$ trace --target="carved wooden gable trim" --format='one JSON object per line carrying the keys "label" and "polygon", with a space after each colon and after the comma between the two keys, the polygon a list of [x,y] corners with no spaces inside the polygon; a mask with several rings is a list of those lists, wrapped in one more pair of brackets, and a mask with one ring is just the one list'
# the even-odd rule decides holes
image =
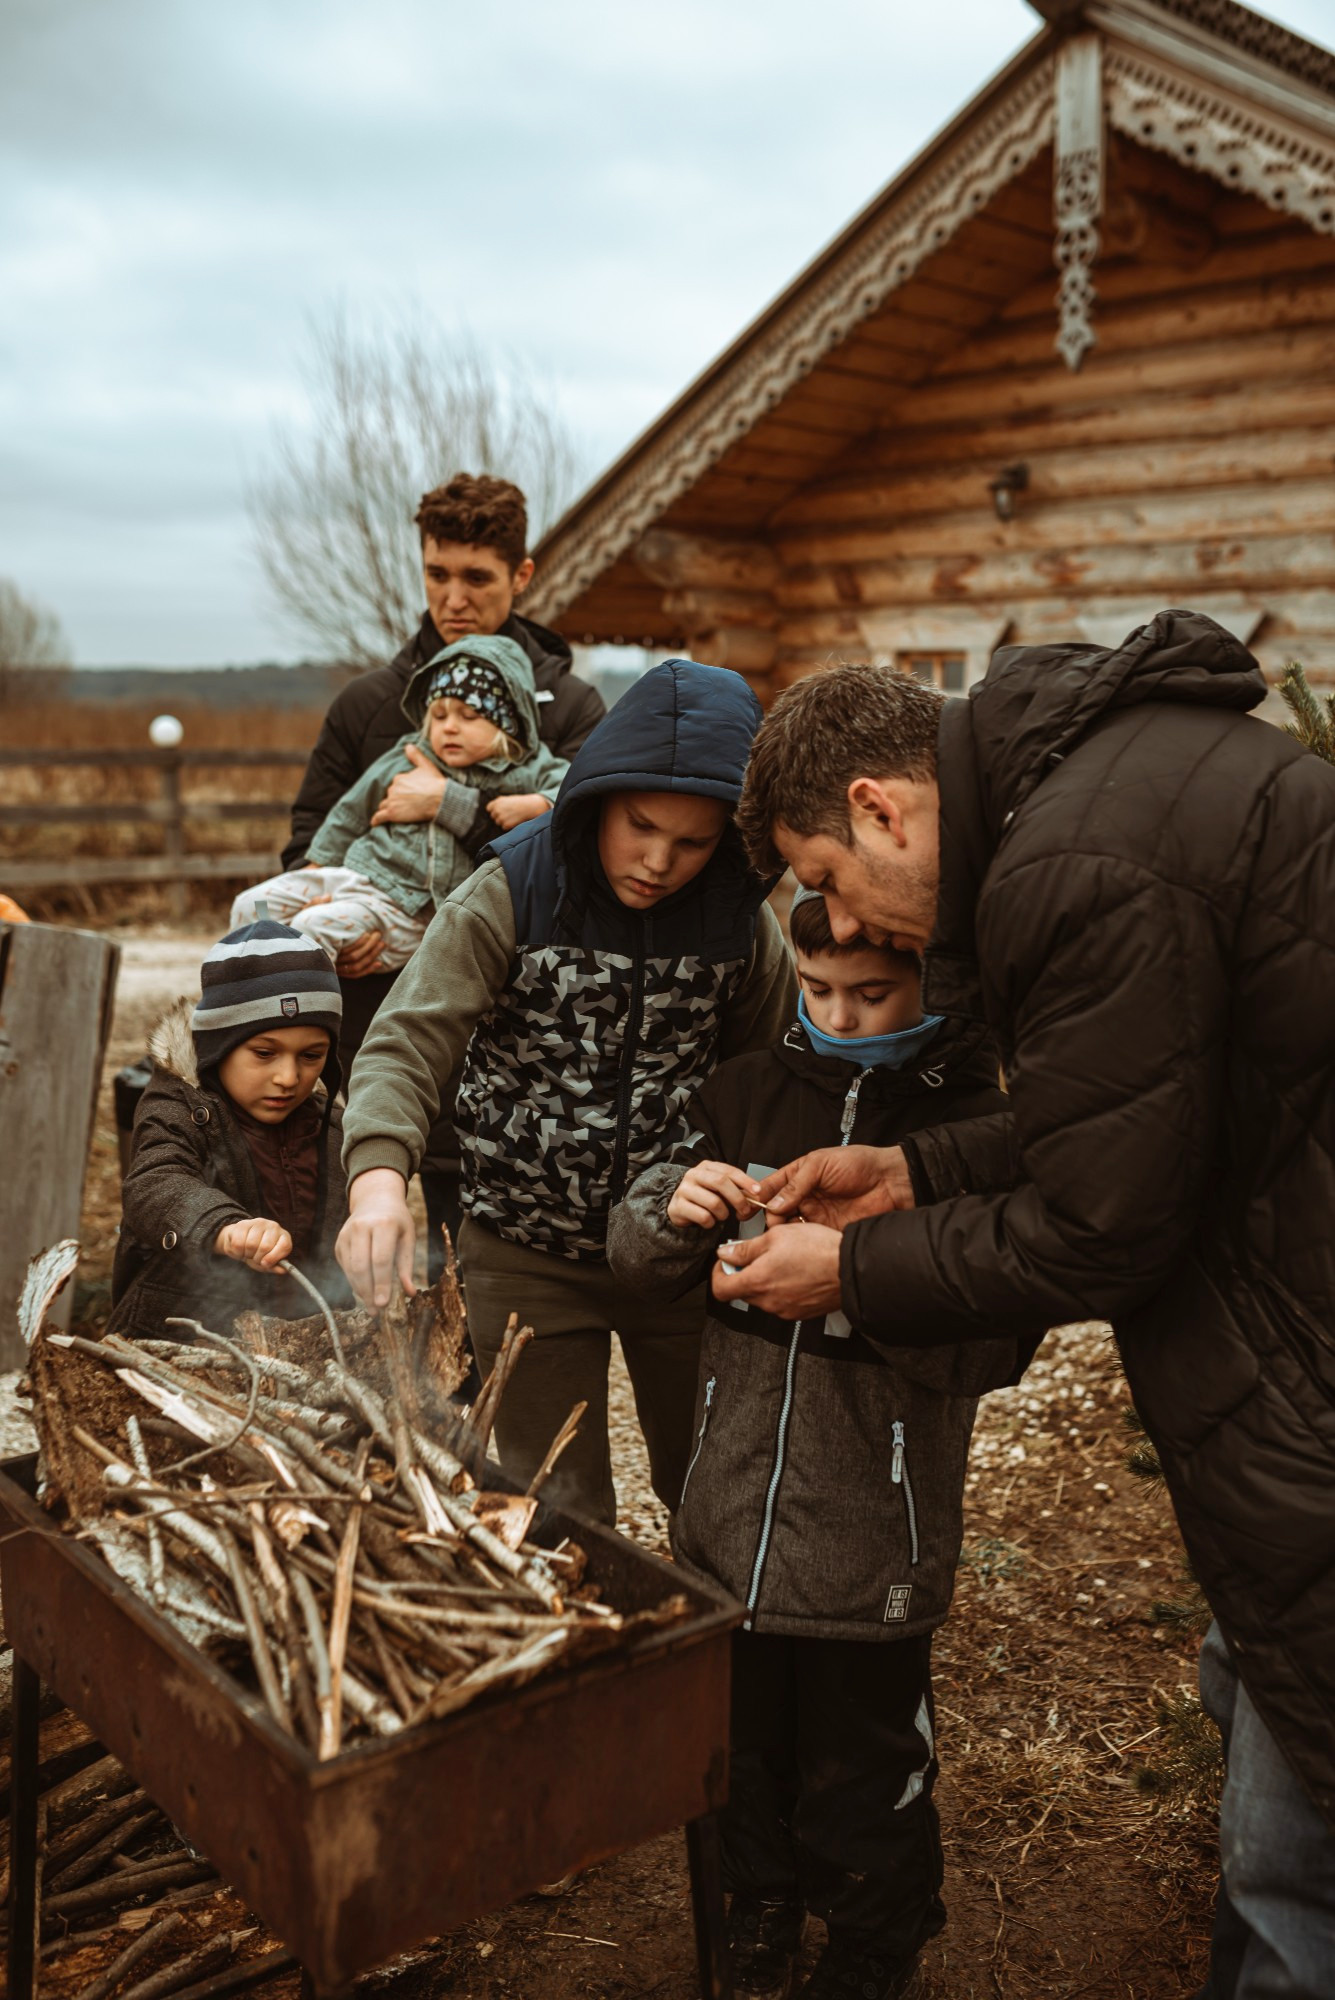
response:
{"label": "carved wooden gable trim", "polygon": [[1053,63],[1050,57],[1036,64],[978,126],[956,138],[926,177],[914,184],[853,242],[835,264],[781,312],[744,356],[672,422],[665,435],[647,448],[642,466],[629,468],[603,499],[593,502],[564,547],[559,539],[542,566],[526,608],[543,620],[555,618],[813,367],[875,311],[1005,185],[1023,171],[1050,140],[1052,131]]}
{"label": "carved wooden gable trim", "polygon": [[1235,0],[1155,0],[1156,9],[1212,36],[1253,59],[1284,72],[1324,94],[1335,98],[1335,55]]}
{"label": "carved wooden gable trim", "polygon": [[1111,45],[1104,51],[1104,96],[1108,120],[1112,127],[1144,146],[1168,154],[1187,167],[1206,174],[1308,224],[1316,232],[1335,235],[1335,145],[1277,118],[1255,103],[1199,81],[1144,56]]}
{"label": "carved wooden gable trim", "polygon": [[1057,350],[1072,370],[1078,370],[1086,352],[1098,339],[1092,325],[1095,290],[1093,269],[1100,247],[1100,228],[1105,192],[1105,115],[1102,80],[1102,45],[1099,35],[1089,32],[1071,37],[1058,52],[1055,77],[1054,212],[1055,238],[1054,259],[1059,271]]}

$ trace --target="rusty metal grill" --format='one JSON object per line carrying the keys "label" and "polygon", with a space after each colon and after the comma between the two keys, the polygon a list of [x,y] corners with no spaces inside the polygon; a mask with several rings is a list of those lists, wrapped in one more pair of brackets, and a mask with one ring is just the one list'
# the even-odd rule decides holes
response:
{"label": "rusty metal grill", "polygon": [[276,1726],[261,1701],[195,1649],[34,1503],[35,1459],[22,1459],[0,1467],[0,1558],[6,1621],[17,1659],[33,1670],[16,1689],[10,2000],[29,2000],[34,1912],[21,1906],[29,1871],[19,1863],[35,1842],[35,1799],[25,1799],[19,1727],[29,1731],[35,1771],[36,1675],[85,1721],[296,1957],[317,1992],[334,1992],[394,1953],[501,1907],[544,1882],[686,1824],[703,1993],[728,1993],[713,1813],[726,1796],[730,1633],[740,1609],[609,1530],[542,1508],[534,1535],[550,1544],[576,1533],[589,1555],[589,1576],[619,1610],[634,1611],[684,1588],[692,1608],[686,1621],[515,1690],[484,1693],[465,1711],[321,1761]]}

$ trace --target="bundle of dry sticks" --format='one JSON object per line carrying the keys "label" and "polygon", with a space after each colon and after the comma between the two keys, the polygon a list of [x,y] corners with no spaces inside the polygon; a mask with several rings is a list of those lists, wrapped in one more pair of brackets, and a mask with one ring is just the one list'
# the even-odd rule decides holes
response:
{"label": "bundle of dry sticks", "polygon": [[512,1316],[500,1357],[465,1421],[449,1400],[465,1378],[465,1322],[452,1256],[438,1285],[383,1312],[332,1312],[299,1272],[321,1310],[309,1320],[282,1321],[241,1314],[230,1337],[185,1320],[183,1341],[82,1341],[41,1324],[30,1343],[29,1375],[41,1452],[41,1499],[188,1640],[255,1685],[276,1722],[327,1759],[356,1735],[386,1735],[463,1707],[486,1688],[522,1680],[686,1615],[687,1600],[674,1594],[652,1609],[623,1616],[585,1581],[586,1551],[571,1539],[543,1548],[529,1539],[541,1487],[576,1430],[584,1405],[570,1412],[527,1494],[486,1489],[486,1447],[504,1389],[532,1333]]}

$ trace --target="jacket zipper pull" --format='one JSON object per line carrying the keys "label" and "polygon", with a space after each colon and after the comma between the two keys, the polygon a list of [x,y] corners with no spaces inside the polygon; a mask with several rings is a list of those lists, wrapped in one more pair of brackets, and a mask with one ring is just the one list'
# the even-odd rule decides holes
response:
{"label": "jacket zipper pull", "polygon": [[689,1483],[702,1448],[710,1418],[711,1405],[717,1381],[717,1377],[711,1376],[706,1383],[702,1421],[697,1434],[696,1444],[686,1471],[678,1504],[679,1508],[684,1504]]}
{"label": "jacket zipper pull", "polygon": [[[847,1093],[841,1116],[840,1131],[840,1146],[845,1147],[849,1144],[856,1116],[860,1091],[865,1079],[872,1073],[870,1066],[858,1072],[854,1078]],[[837,1311],[826,1316],[824,1323],[824,1334],[831,1338],[848,1338],[852,1333],[851,1323],[842,1311]]]}
{"label": "jacket zipper pull", "polygon": [[893,1447],[892,1454],[892,1482],[903,1486],[910,1550],[910,1563],[915,1566],[919,1563],[919,1542],[916,1505],[906,1463],[904,1439],[904,1424],[896,1420],[892,1426]]}
{"label": "jacket zipper pull", "polygon": [[860,1089],[866,1077],[871,1073],[869,1069],[863,1069],[855,1076],[847,1094],[842,1111],[840,1127],[841,1145],[848,1144],[856,1117]]}

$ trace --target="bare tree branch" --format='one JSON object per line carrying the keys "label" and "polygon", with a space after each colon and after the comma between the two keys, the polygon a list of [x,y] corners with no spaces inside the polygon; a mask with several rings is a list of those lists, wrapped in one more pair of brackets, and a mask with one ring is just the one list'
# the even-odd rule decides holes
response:
{"label": "bare tree branch", "polygon": [[525,490],[535,539],[573,497],[581,473],[574,444],[559,417],[520,365],[508,357],[496,364],[471,341],[435,332],[417,320],[363,334],[351,330],[341,310],[313,323],[305,374],[311,413],[308,427],[275,432],[272,462],[247,494],[256,557],[282,613],[315,649],[356,668],[380,664],[410,636],[423,611],[419,544],[413,518],[421,494],[462,470],[511,478]]}
{"label": "bare tree branch", "polygon": [[73,663],[69,643],[55,614],[22,593],[14,582],[0,577],[0,701],[14,700],[54,691]]}

